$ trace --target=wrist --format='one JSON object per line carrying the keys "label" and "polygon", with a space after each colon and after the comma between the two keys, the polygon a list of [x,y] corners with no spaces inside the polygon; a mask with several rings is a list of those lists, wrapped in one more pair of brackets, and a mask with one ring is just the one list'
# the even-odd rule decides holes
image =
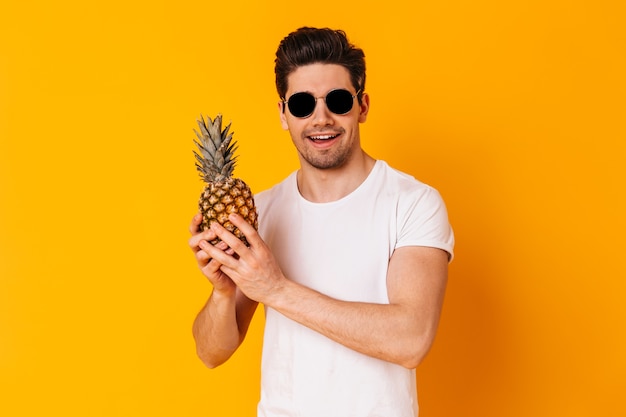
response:
{"label": "wrist", "polygon": [[230,288],[218,288],[214,287],[211,294],[210,298],[214,303],[219,304],[231,302],[234,302],[236,293],[236,287]]}
{"label": "wrist", "polygon": [[295,293],[300,285],[284,277],[275,285],[274,285],[263,303],[264,304],[275,309],[281,309],[292,303],[297,296]]}

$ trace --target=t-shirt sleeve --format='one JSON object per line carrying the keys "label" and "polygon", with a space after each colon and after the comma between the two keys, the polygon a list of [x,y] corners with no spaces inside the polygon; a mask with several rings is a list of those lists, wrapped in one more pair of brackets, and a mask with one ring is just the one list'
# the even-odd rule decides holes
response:
{"label": "t-shirt sleeve", "polygon": [[400,197],[398,204],[398,231],[396,247],[415,246],[425,246],[438,248],[448,252],[450,262],[454,257],[454,234],[448,219],[448,213],[444,202],[439,192],[431,187],[425,185],[425,188],[406,193]]}

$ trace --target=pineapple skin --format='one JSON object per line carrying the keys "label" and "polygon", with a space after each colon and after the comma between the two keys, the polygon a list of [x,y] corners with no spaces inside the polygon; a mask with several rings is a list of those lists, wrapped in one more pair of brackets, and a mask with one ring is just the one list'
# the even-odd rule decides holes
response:
{"label": "pineapple skin", "polygon": [[[199,201],[199,208],[202,215],[202,221],[201,226],[202,230],[207,230],[215,220],[226,229],[232,233],[245,244],[250,246],[244,234],[228,220],[228,215],[235,212],[241,216],[258,231],[258,217],[253,195],[248,185],[240,179],[231,177],[221,181],[208,183],[202,192]],[[219,243],[220,239],[218,238],[210,242],[213,244]]]}

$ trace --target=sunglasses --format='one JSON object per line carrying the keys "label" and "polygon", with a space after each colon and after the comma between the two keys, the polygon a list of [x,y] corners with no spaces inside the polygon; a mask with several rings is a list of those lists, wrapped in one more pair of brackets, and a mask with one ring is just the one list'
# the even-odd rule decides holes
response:
{"label": "sunglasses", "polygon": [[353,106],[353,101],[358,95],[360,90],[353,95],[351,92],[345,89],[336,89],[329,91],[325,97],[316,97],[309,93],[305,92],[299,92],[290,96],[288,100],[282,100],[287,106],[292,115],[299,118],[304,118],[308,117],[314,112],[318,99],[323,98],[328,109],[333,113],[339,115],[343,115],[349,112]]}

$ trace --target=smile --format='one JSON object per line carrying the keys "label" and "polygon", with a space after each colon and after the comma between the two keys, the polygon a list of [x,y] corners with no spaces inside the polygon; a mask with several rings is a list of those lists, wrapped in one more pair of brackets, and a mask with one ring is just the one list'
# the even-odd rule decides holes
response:
{"label": "smile", "polygon": [[315,141],[324,141],[333,139],[339,136],[338,134],[321,134],[319,135],[314,135],[308,136],[309,139]]}

